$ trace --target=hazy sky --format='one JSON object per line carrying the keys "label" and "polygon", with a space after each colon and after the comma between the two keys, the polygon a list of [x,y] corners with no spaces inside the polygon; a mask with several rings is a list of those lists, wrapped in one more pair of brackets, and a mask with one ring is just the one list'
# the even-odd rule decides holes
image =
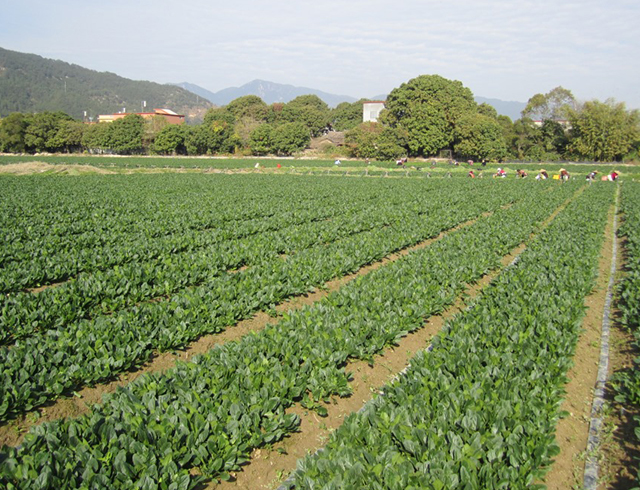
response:
{"label": "hazy sky", "polygon": [[107,71],[136,80],[194,83],[213,92],[257,79],[308,87],[359,98],[380,95],[421,74],[435,74],[460,81],[478,96],[525,102],[532,96],[563,85],[581,100],[614,98],[632,108],[640,108],[640,0],[393,0],[322,0],[318,1],[260,0],[0,0],[0,47],[73,63],[99,71]]}

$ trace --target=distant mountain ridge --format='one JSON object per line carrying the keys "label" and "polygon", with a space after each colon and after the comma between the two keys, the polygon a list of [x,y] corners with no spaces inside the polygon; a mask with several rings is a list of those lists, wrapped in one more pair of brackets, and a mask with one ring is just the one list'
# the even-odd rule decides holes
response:
{"label": "distant mountain ridge", "polygon": [[272,82],[257,79],[238,87],[230,87],[214,93],[196,85],[185,82],[174,84],[176,85],[204,97],[211,102],[222,107],[238,97],[249,95],[255,95],[260,97],[265,103],[270,104],[277,102],[281,102],[286,103],[301,95],[306,95],[311,94],[316,95],[331,107],[335,107],[342,102],[354,102],[359,99],[345,95],[337,95],[306,87],[299,87],[291,85]]}
{"label": "distant mountain ridge", "polygon": [[[212,92],[197,85],[186,82],[174,84],[202,97],[219,106],[227,105],[236,98],[248,95],[257,95],[267,104],[278,102],[286,103],[298,96],[310,94],[316,95],[331,107],[335,107],[342,102],[352,103],[359,99],[350,96],[333,94],[306,87],[299,87],[256,79],[239,87],[230,87],[216,92]],[[507,115],[513,120],[520,119],[520,113],[525,107],[526,103],[479,97],[474,97],[477,103],[486,103],[494,107],[499,114]],[[380,94],[367,98],[371,100],[385,100],[388,95]]]}
{"label": "distant mountain ridge", "polygon": [[21,53],[0,48],[0,116],[5,116],[13,112],[28,113],[50,111],[62,111],[77,119],[84,119],[85,110],[88,118],[94,118],[99,114],[107,114],[121,111],[134,112],[151,111],[155,108],[167,108],[186,115],[188,119],[198,120],[212,104],[207,99],[200,99],[191,92],[172,85],[165,85],[147,81],[136,81],[124,78],[109,72],[99,72],[62,61],[49,59],[33,54]]}

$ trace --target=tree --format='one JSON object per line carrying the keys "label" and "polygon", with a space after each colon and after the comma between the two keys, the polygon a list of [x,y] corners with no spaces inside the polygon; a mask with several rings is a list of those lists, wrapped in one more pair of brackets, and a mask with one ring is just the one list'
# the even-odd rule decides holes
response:
{"label": "tree", "polygon": [[96,123],[87,126],[83,132],[82,141],[82,146],[92,152],[96,151],[101,151],[109,149],[109,134],[111,123]]}
{"label": "tree", "polygon": [[437,75],[422,75],[392,90],[386,101],[386,109],[382,111],[380,120],[385,124],[406,130],[408,137],[408,147],[411,154],[416,155],[428,156],[437,154],[441,149],[449,147],[453,143],[455,126],[460,118],[466,114],[476,112],[477,108],[472,92],[460,82],[448,80]]}
{"label": "tree", "polygon": [[186,135],[185,126],[174,124],[169,124],[160,130],[160,132],[155,137],[152,148],[157,153],[167,155],[186,154],[186,147],[185,143]]}
{"label": "tree", "polygon": [[5,118],[0,121],[0,151],[6,152],[19,153],[24,152],[26,148],[25,141],[25,132],[27,127],[27,123],[25,115],[19,112],[15,112],[10,114]]}
{"label": "tree", "polygon": [[454,149],[457,155],[475,159],[501,160],[506,157],[507,153],[506,143],[504,137],[503,128],[497,120],[489,116],[479,113],[474,114],[470,113],[460,118],[455,129],[455,142]]}
{"label": "tree", "polygon": [[108,148],[119,154],[127,154],[140,153],[143,149],[143,141],[145,122],[143,118],[137,114],[127,114],[124,118],[118,119],[109,124],[107,133],[108,139]]}
{"label": "tree", "polygon": [[526,117],[514,121],[510,134],[507,139],[507,143],[512,156],[518,159],[524,159],[531,156],[531,149],[539,138],[539,129],[530,118]]}
{"label": "tree", "polygon": [[256,121],[266,122],[268,116],[269,108],[267,104],[259,97],[255,95],[246,95],[235,99],[226,106],[226,110],[233,115],[237,122],[243,118],[250,118]]}
{"label": "tree", "polygon": [[282,121],[291,122],[297,122],[303,124],[308,130],[310,136],[318,136],[327,128],[330,118],[330,112],[327,104],[315,95],[300,95],[283,106],[281,116]]}
{"label": "tree", "polygon": [[272,150],[272,135],[275,128],[270,124],[263,124],[256,127],[250,134],[248,145],[253,155],[264,155],[269,154]]}
{"label": "tree", "polygon": [[230,112],[223,108],[217,108],[211,109],[205,114],[204,121],[202,125],[204,133],[199,137],[204,138],[206,148],[205,152],[209,154],[224,153],[232,153],[239,142],[234,136],[235,117]]}
{"label": "tree", "polygon": [[627,155],[638,142],[640,138],[640,112],[636,110],[627,111],[624,103],[617,103],[610,99],[603,103],[597,100],[586,102],[580,110],[573,110],[569,111],[570,135],[568,149],[574,156],[597,161],[618,161]]}
{"label": "tree", "polygon": [[302,124],[298,122],[286,123],[276,127],[272,132],[271,140],[272,142],[272,151],[279,155],[290,155],[305,148],[310,143],[310,136],[307,128]]}
{"label": "tree", "polygon": [[75,152],[79,151],[82,147],[83,136],[86,129],[87,125],[80,121],[72,120],[64,120],[60,122],[58,131],[53,139],[54,143],[54,146],[67,153]]}
{"label": "tree", "polygon": [[401,129],[388,127],[376,122],[364,122],[347,132],[345,136],[345,144],[353,156],[360,158],[369,158],[392,159],[406,154],[406,134]]}
{"label": "tree", "polygon": [[60,129],[62,121],[74,121],[71,117],[62,112],[44,112],[31,115],[27,119],[27,127],[25,131],[25,144],[28,152],[55,152],[59,151],[64,147],[64,143],[60,139],[56,137]]}
{"label": "tree", "polygon": [[525,108],[522,112],[522,116],[543,121],[547,119],[558,120],[566,119],[569,110],[575,108],[576,104],[575,98],[570,91],[560,86],[553,89],[546,94],[536,94],[530,98]]}
{"label": "tree", "polygon": [[355,103],[343,102],[337,105],[335,109],[332,110],[330,118],[331,120],[331,128],[337,131],[344,131],[352,129],[362,123],[363,117],[363,102],[367,101],[367,99],[361,99]]}

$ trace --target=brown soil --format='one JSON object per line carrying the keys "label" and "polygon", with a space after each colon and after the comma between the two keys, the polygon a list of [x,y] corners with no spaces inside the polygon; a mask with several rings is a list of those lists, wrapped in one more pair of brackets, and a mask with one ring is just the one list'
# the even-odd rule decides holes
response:
{"label": "brown soil", "polygon": [[[638,424],[634,417],[640,417],[640,408],[627,404],[618,403],[614,399],[616,394],[610,381],[606,388],[606,398],[609,405],[604,422],[604,434],[599,457],[600,469],[599,480],[601,484],[599,488],[610,490],[626,490],[637,488],[638,462],[640,458],[640,442],[635,434],[635,430]],[[621,373],[630,369],[637,369],[634,361],[640,354],[633,344],[634,340],[633,336],[618,320],[619,313],[614,307],[611,311],[610,354],[610,373]],[[618,239],[619,250],[624,250],[625,239]],[[621,266],[619,272],[623,271]]]}
{"label": "brown soil", "polygon": [[[176,359],[185,361],[194,356],[206,352],[215,345],[239,339],[250,332],[260,330],[274,319],[264,312],[258,312],[252,318],[242,321],[218,334],[205,335],[181,351],[173,352],[157,353],[147,362],[138,369],[133,369],[121,375],[113,381],[78,390],[71,396],[59,399],[51,403],[0,425],[0,446],[5,445],[15,446],[20,444],[24,436],[30,428],[41,423],[69,417],[77,417],[88,412],[93,405],[101,403],[103,395],[115,392],[118,387],[124,386],[133,381],[142,374],[160,372],[169,369],[175,365]],[[328,282],[321,288],[312,293],[290,299],[275,308],[278,313],[300,308],[309,304],[313,304],[357,277],[366,274],[415,250],[423,248],[453,231],[472,224],[476,220],[471,220],[442,233],[437,237],[430,239],[391,255],[383,260],[361,268],[358,272]]]}
{"label": "brown soil", "polygon": [[[352,375],[351,386],[354,394],[345,398],[334,397],[328,407],[328,417],[320,417],[314,412],[295,406],[289,410],[301,417],[300,431],[271,446],[253,450],[250,462],[239,472],[232,475],[232,481],[219,483],[211,482],[203,488],[238,489],[276,488],[296,466],[297,460],[323,446],[332,431],[339,426],[347,415],[358,410],[386,383],[404,369],[417,350],[425,348],[433,336],[437,334],[446,321],[480,293],[499,271],[495,271],[467,289],[453,306],[442,315],[429,318],[423,328],[401,339],[398,344],[375,358],[373,363],[358,361],[350,362],[346,368]],[[569,489],[581,483],[592,396],[599,354],[599,338],[604,300],[609,273],[613,232],[610,224],[599,266],[600,274],[596,290],[584,301],[588,308],[583,334],[578,344],[574,367],[569,374],[566,398],[562,408],[571,414],[560,422],[557,428],[557,440],[561,450],[545,480],[549,489]],[[87,412],[91,405],[100,402],[103,394],[112,392],[144,373],[161,371],[172,367],[177,359],[185,360],[208,349],[217,344],[238,339],[249,332],[259,330],[275,319],[262,312],[221,333],[203,337],[181,352],[159,354],[141,368],[125,374],[110,383],[81,390],[75,396],[61,400],[0,426],[0,444],[18,445],[29,428],[42,422],[67,417],[75,417]],[[416,249],[421,248],[444,236],[445,232],[438,237],[424,242],[362,269],[354,274],[329,282],[320,290],[278,305],[276,309],[279,313],[314,303],[358,276],[367,273]],[[504,267],[526,248],[522,244],[502,261]],[[629,363],[634,353],[621,351],[621,364]],[[564,205],[542,224],[543,229]],[[617,471],[617,467],[611,466],[604,471]],[[616,490],[629,487],[611,487]],[[455,228],[468,225],[471,221]]]}
{"label": "brown soil", "polygon": [[115,172],[102,168],[85,165],[53,165],[43,162],[34,161],[34,162],[0,165],[0,174],[27,175],[41,173],[51,173],[72,175],[89,174],[93,173],[98,174],[113,174]]}
{"label": "brown soil", "polygon": [[600,353],[600,344],[602,329],[602,322],[612,259],[612,246],[614,237],[612,208],[599,263],[598,276],[594,290],[585,300],[586,314],[583,324],[583,330],[576,347],[573,366],[568,373],[569,383],[565,386],[566,394],[561,409],[570,414],[558,422],[556,429],[556,438],[560,451],[544,480],[549,490],[563,490],[573,488],[581,488],[584,476],[584,468],[594,389],[596,383]]}
{"label": "brown soil", "polygon": [[[316,451],[325,445],[332,431],[339,427],[346,416],[361,409],[383,386],[405,369],[416,352],[427,347],[431,338],[437,334],[448,319],[463,309],[476,298],[487,285],[500,273],[500,269],[482,277],[476,284],[469,285],[452,306],[441,315],[429,317],[422,328],[402,338],[397,344],[374,358],[374,362],[352,361],[348,363],[346,370],[352,374],[350,385],[353,391],[351,396],[343,398],[333,397],[330,404],[326,406],[329,415],[320,418],[315,412],[307,410],[298,405],[291,408],[288,412],[297,414],[301,419],[300,430],[270,447],[254,449],[248,464],[243,467],[242,471],[233,473],[230,482],[211,482],[202,488],[208,490],[247,489],[276,489],[295,468],[298,459]],[[526,244],[521,244],[501,260],[501,268],[505,267],[526,249]],[[560,206],[551,216],[541,223],[540,230],[544,229],[577,193]]]}

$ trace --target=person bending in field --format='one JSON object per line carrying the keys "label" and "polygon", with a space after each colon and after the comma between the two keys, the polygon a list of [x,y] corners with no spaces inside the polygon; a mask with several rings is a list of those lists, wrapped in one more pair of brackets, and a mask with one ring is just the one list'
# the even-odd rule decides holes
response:
{"label": "person bending in field", "polygon": [[525,170],[519,169],[516,172],[516,177],[523,178],[525,178],[529,175],[528,174]]}
{"label": "person bending in field", "polygon": [[568,181],[570,177],[568,172],[563,168],[561,168],[560,171],[560,178],[564,183],[564,181]]}
{"label": "person bending in field", "polygon": [[473,170],[471,170],[468,172],[468,176],[471,178],[475,178],[476,176]]}
{"label": "person bending in field", "polygon": [[496,173],[495,173],[493,177],[496,178],[505,178],[506,176],[506,172],[504,169],[500,168],[498,168]]}
{"label": "person bending in field", "polygon": [[593,171],[589,173],[586,178],[587,181],[590,182],[594,181],[596,178],[596,174],[597,176],[598,171]]}
{"label": "person bending in field", "polygon": [[546,170],[542,169],[538,174],[536,177],[536,180],[545,180],[549,178],[549,176]]}

